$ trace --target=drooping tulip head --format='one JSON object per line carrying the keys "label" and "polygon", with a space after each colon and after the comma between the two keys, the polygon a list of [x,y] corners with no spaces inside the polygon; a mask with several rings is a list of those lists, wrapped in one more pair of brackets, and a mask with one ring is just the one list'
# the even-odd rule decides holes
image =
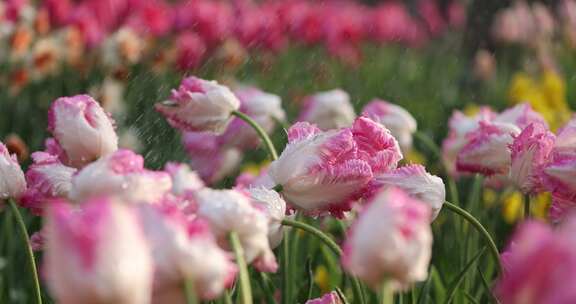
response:
{"label": "drooping tulip head", "polygon": [[240,103],[236,96],[225,86],[219,84],[215,81],[209,81],[191,76],[184,79],[178,88],[173,90],[171,96],[167,101],[157,104],[156,108],[168,121],[174,127],[186,131],[198,132],[199,131],[205,131],[220,134],[225,130],[232,118],[232,112],[239,109]]}

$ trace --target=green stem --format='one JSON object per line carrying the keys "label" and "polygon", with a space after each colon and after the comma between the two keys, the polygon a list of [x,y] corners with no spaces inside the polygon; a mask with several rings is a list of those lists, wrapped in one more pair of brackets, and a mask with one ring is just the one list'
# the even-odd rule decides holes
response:
{"label": "green stem", "polygon": [[20,231],[21,236],[25,244],[26,249],[26,253],[29,261],[30,270],[32,274],[34,286],[34,295],[36,299],[36,303],[41,304],[42,302],[40,284],[36,264],[34,254],[29,241],[29,235],[21,214],[19,210],[14,201],[10,199],[8,202],[10,206],[11,210],[15,217],[17,221],[18,227]]}
{"label": "green stem", "polygon": [[463,218],[473,226],[474,226],[477,231],[483,236],[485,240],[488,244],[491,252],[493,256],[497,263],[499,271],[501,271],[501,266],[500,255],[497,247],[495,243],[489,233],[477,219],[469,213],[463,209],[451,203],[446,201],[444,205],[447,209],[457,214]]}
{"label": "green stem", "polygon": [[530,197],[529,195],[525,195],[524,198],[524,219],[528,219],[531,218],[531,211],[530,207],[531,207]]}
{"label": "green stem", "polygon": [[419,131],[414,132],[414,137],[421,141],[427,148],[431,152],[433,153],[436,158],[440,158],[442,154],[440,149],[438,145],[434,142],[432,138],[431,138],[426,134]]}
{"label": "green stem", "polygon": [[382,285],[380,296],[381,304],[393,304],[394,302],[394,294],[389,281],[385,281]]}
{"label": "green stem", "polygon": [[239,278],[240,296],[241,300],[240,303],[245,304],[253,304],[250,280],[248,273],[247,266],[244,256],[244,251],[241,244],[238,236],[236,232],[231,232],[229,236],[229,240],[234,252],[236,258],[236,262],[239,269]]}
{"label": "green stem", "polygon": [[191,280],[189,279],[188,279],[184,281],[184,287],[186,302],[188,304],[199,304],[198,299],[196,295],[194,287]]}
{"label": "green stem", "polygon": [[263,130],[259,124],[247,115],[241,112],[237,111],[233,111],[231,114],[235,116],[249,124],[256,132],[262,141],[266,148],[272,160],[277,160],[278,156],[277,152],[270,138],[267,133]]}
{"label": "green stem", "polygon": [[[282,225],[289,226],[299,229],[303,230],[313,235],[319,239],[339,257],[342,256],[342,251],[340,247],[328,236],[324,233],[318,229],[310,225],[300,222],[288,219],[285,219],[282,221]],[[351,279],[354,295],[354,299],[361,303],[365,303],[364,297],[361,286],[357,278],[353,277],[349,279]]]}
{"label": "green stem", "polygon": [[282,254],[283,261],[282,270],[282,283],[283,287],[282,294],[282,304],[290,304],[291,298],[291,289],[290,282],[291,284],[290,271],[290,243],[289,232],[285,229],[283,233]]}

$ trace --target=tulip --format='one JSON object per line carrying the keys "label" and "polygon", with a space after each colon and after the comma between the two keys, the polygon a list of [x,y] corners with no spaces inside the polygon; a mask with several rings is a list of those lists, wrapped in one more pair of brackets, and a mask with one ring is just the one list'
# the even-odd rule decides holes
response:
{"label": "tulip", "polygon": [[262,187],[255,187],[247,190],[248,194],[249,194],[253,204],[257,207],[263,207],[265,212],[268,217],[268,238],[271,248],[275,248],[279,246],[283,238],[283,234],[284,230],[281,222],[284,218],[286,213],[286,203],[276,191],[266,189]]}
{"label": "tulip", "polygon": [[152,284],[152,263],[149,248],[135,214],[128,206],[103,198],[84,203],[82,209],[76,210],[71,206],[64,203],[55,203],[49,208],[45,227],[46,245],[44,260],[48,286],[54,299],[59,303],[66,304],[83,303],[106,304],[116,303],[121,304],[134,304],[149,303]]}
{"label": "tulip", "polygon": [[172,194],[180,196],[185,195],[190,192],[198,191],[206,186],[204,184],[196,172],[191,170],[189,166],[185,164],[175,163],[167,163],[165,166],[165,171],[171,176],[172,182]]}
{"label": "tulip", "polygon": [[300,121],[306,121],[317,125],[320,129],[324,130],[335,129],[345,127],[349,127],[353,122],[356,116],[348,94],[344,91],[339,89],[323,92],[307,97],[302,111],[298,119]]}
{"label": "tulip", "polygon": [[30,209],[36,214],[41,214],[45,203],[54,199],[61,198],[67,198],[71,190],[72,186],[71,180],[77,169],[65,166],[59,161],[57,157],[44,152],[36,152],[32,154],[34,162],[28,169],[26,173],[26,180],[28,184],[28,188],[21,198],[21,205]]}
{"label": "tulip", "polygon": [[19,164],[15,155],[11,155],[4,144],[0,143],[0,199],[18,198],[26,191],[26,180],[23,172]]}
{"label": "tulip", "polygon": [[540,172],[546,164],[554,146],[555,141],[555,137],[553,133],[549,132],[545,126],[538,124],[531,124],[522,131],[514,140],[511,146],[511,161],[510,176],[512,180],[523,193],[536,193],[541,191],[542,187],[540,179]]}
{"label": "tulip", "polygon": [[432,220],[436,218],[440,211],[446,199],[445,186],[443,180],[439,177],[428,173],[423,166],[415,164],[402,167],[375,177],[376,184],[383,188],[396,187],[402,190],[411,197],[419,200],[430,206],[432,213]]}
{"label": "tulip", "polygon": [[[279,96],[261,91],[259,89],[251,87],[243,87],[233,91],[241,102],[240,111],[247,115],[260,125],[266,133],[271,133],[276,126],[277,121],[285,121],[285,113],[282,107],[282,103]],[[254,148],[260,143],[260,138],[253,128],[239,118],[235,118],[231,123],[226,131],[222,136],[221,141],[227,146],[243,149]]]}
{"label": "tulip", "polygon": [[199,218],[208,221],[213,231],[221,244],[225,242],[230,232],[235,232],[239,237],[244,253],[244,257],[247,263],[254,263],[254,266],[261,271],[271,272],[275,272],[278,266],[268,240],[268,227],[269,219],[264,211],[254,206],[249,196],[237,190],[214,190],[206,188],[196,193],[196,200],[198,204],[198,209],[197,214]]}
{"label": "tulip", "polygon": [[289,142],[285,149],[277,160],[271,163],[269,170],[269,174],[273,182],[283,187],[282,193],[290,203],[306,211],[322,211],[326,209],[336,213],[350,209],[350,202],[357,197],[372,178],[372,172],[368,163],[357,158],[357,145],[350,130],[346,129],[323,132],[314,126],[304,122],[293,125],[288,132]]}
{"label": "tulip", "polygon": [[157,104],[156,108],[168,121],[174,127],[186,131],[205,131],[220,134],[224,131],[231,120],[233,111],[239,110],[240,103],[236,96],[226,87],[219,84],[215,81],[208,81],[198,78],[192,76],[184,79],[178,89],[174,89],[169,100]]}
{"label": "tulip", "polygon": [[[218,296],[231,281],[234,277],[236,270],[227,253],[218,246],[206,222],[199,220],[190,223],[178,209],[168,205],[161,206],[147,205],[139,205],[138,210],[144,229],[144,233],[152,249],[152,256],[155,268],[155,276],[154,303],[164,303],[159,299],[165,299],[169,295],[175,298],[183,298],[184,292],[181,288],[186,280],[191,282],[196,294],[203,299],[212,299]],[[176,303],[185,303],[183,299]]]}
{"label": "tulip", "polygon": [[[554,231],[543,223],[535,222],[527,222],[519,227],[506,251],[502,255],[505,271],[498,282],[495,290],[500,302],[507,304],[570,303],[576,301],[576,293],[573,288],[576,283],[576,244],[574,240],[574,233],[576,233],[576,223],[573,217]],[[556,263],[550,261],[562,261]]]}
{"label": "tulip", "polygon": [[234,172],[240,164],[243,155],[239,149],[226,147],[222,144],[222,138],[206,132],[185,132],[182,137],[184,147],[189,157],[192,169],[196,170],[202,179],[208,184],[212,184]]}
{"label": "tulip", "polygon": [[467,135],[467,142],[458,155],[456,166],[459,171],[475,173],[480,173],[489,176],[496,174],[508,173],[511,163],[511,151],[509,147],[512,143],[514,137],[520,133],[520,129],[516,126],[512,124],[481,121],[479,128]]}
{"label": "tulip", "polygon": [[122,149],[87,166],[78,172],[72,179],[72,188],[70,192],[70,198],[76,202],[81,202],[92,197],[100,196],[103,194],[121,198],[123,202],[132,203],[158,203],[172,188],[172,184],[170,175],[164,172],[146,170],[143,166],[143,157],[131,151]]}
{"label": "tulip", "polygon": [[332,292],[324,294],[322,297],[314,299],[308,300],[307,299],[306,304],[341,304],[343,303],[338,295],[338,293],[334,291],[332,291]]}
{"label": "tulip", "polygon": [[531,124],[539,124],[547,127],[547,124],[545,120],[542,115],[532,109],[529,103],[523,103],[515,106],[506,110],[494,117],[493,122],[500,123],[508,123],[513,124],[522,130]]}
{"label": "tulip", "polygon": [[96,101],[87,95],[78,95],[71,97],[61,97],[52,103],[49,112],[49,130],[64,152],[63,164],[79,168],[103,156],[111,153],[117,150],[118,138],[114,130],[113,122]]}
{"label": "tulip", "polygon": [[542,181],[546,189],[551,193],[569,200],[576,200],[576,157],[570,156],[568,157],[557,157],[550,161],[542,170],[541,175]]}
{"label": "tulip", "polygon": [[565,218],[576,210],[576,200],[567,199],[557,194],[552,194],[552,202],[548,211],[548,216],[552,222],[557,223],[564,221]]}
{"label": "tulip", "polygon": [[556,158],[563,157],[576,156],[576,119],[572,119],[564,126],[558,130],[556,139],[553,150],[553,157]]}
{"label": "tulip", "polygon": [[403,108],[397,105],[389,103],[383,100],[375,99],[366,105],[363,110],[362,115],[371,119],[383,125],[390,130],[391,134],[395,137],[403,151],[409,151],[412,146],[412,135],[417,129],[417,122],[410,113]]}
{"label": "tulip", "polygon": [[442,160],[450,176],[455,177],[460,173],[456,169],[456,162],[458,154],[467,141],[465,136],[469,133],[477,129],[480,121],[487,120],[491,120],[496,114],[490,109],[486,107],[482,107],[476,115],[468,116],[459,111],[454,111],[449,121],[449,134],[442,144]]}
{"label": "tulip", "polygon": [[432,235],[429,222],[431,217],[430,208],[424,203],[410,197],[400,189],[392,188],[380,192],[369,202],[349,231],[343,247],[342,263],[346,271],[362,280],[371,287],[378,290],[386,279],[392,290],[405,289],[412,283],[426,279],[428,266],[431,257]]}

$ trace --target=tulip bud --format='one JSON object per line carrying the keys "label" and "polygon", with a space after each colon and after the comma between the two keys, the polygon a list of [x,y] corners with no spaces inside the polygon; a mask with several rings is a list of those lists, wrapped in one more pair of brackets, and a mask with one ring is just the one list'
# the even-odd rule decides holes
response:
{"label": "tulip bud", "polygon": [[26,182],[24,174],[19,164],[15,155],[10,155],[8,150],[4,144],[0,143],[0,199],[19,198],[23,194],[26,189]]}
{"label": "tulip bud", "polygon": [[512,143],[514,137],[520,133],[520,129],[512,124],[481,121],[478,129],[472,132],[467,135],[467,142],[458,155],[456,166],[459,171],[475,173],[480,173],[488,176],[496,174],[508,173],[511,165],[511,151],[509,147]]}
{"label": "tulip bud", "polygon": [[81,303],[110,304],[110,303],[133,304],[149,303],[150,292],[152,287],[152,264],[148,246],[145,240],[136,216],[128,206],[105,199],[98,199],[83,204],[81,209],[76,210],[72,206],[62,203],[54,203],[49,209],[45,228],[46,238],[46,247],[44,259],[48,283],[52,295],[58,303],[66,304]]}
{"label": "tulip bud", "polygon": [[411,114],[403,108],[397,105],[389,103],[383,100],[375,99],[366,105],[363,110],[362,115],[371,119],[385,126],[399,143],[399,144],[403,151],[407,151],[411,149],[412,145],[412,135],[417,129],[417,122]]}
{"label": "tulip bud", "polygon": [[44,207],[45,203],[53,199],[60,198],[68,198],[72,186],[71,182],[72,176],[76,173],[77,169],[65,166],[59,161],[57,157],[44,152],[36,152],[32,154],[34,162],[28,169],[26,173],[26,179],[29,186],[21,199],[21,203],[23,207],[31,209],[36,214],[40,215]]}
{"label": "tulip bud", "polygon": [[70,198],[76,202],[80,202],[93,197],[97,197],[104,194],[121,198],[124,202],[133,203],[155,203],[161,200],[172,188],[172,182],[169,174],[163,172],[147,170],[143,166],[144,161],[142,156],[138,155],[131,151],[121,149],[87,166],[78,172],[72,179],[72,188],[70,192]]}
{"label": "tulip bud", "polygon": [[281,223],[286,214],[286,203],[276,191],[266,189],[262,187],[257,188],[251,188],[247,190],[255,207],[263,207],[268,219],[268,237],[271,248],[275,248],[279,246],[283,238],[284,229]]}
{"label": "tulip bud", "polygon": [[542,187],[540,177],[540,171],[546,164],[555,142],[555,137],[553,133],[549,132],[545,126],[538,124],[531,124],[522,131],[514,140],[511,146],[511,163],[510,176],[512,180],[521,191],[525,193],[536,193],[541,191]]}
{"label": "tulip bud", "polygon": [[167,205],[162,206],[154,205],[139,205],[138,209],[146,237],[152,248],[152,255],[155,267],[155,284],[154,297],[156,303],[162,303],[159,298],[165,299],[168,294],[177,293],[172,297],[179,298],[184,297],[184,292],[181,288],[186,280],[190,281],[201,299],[212,299],[219,295],[234,276],[236,271],[235,266],[229,258],[227,253],[218,246],[206,223],[200,220],[192,222],[187,221],[186,217],[173,206]]}
{"label": "tulip bud", "polygon": [[306,121],[317,125],[320,129],[324,130],[335,129],[345,127],[349,127],[353,122],[356,116],[348,94],[344,91],[339,89],[323,92],[307,97],[302,111],[298,119],[300,121]]}
{"label": "tulip bud", "polygon": [[111,153],[117,150],[118,142],[118,138],[115,132],[112,119],[107,115],[96,101],[87,95],[78,95],[71,97],[62,97],[54,101],[51,106],[49,112],[49,130],[63,150],[65,155],[63,161],[67,165],[74,167],[79,168],[103,156]]}
{"label": "tulip bud", "polygon": [[427,172],[423,166],[419,165],[408,165],[383,174],[375,177],[376,184],[382,186],[382,188],[396,187],[402,190],[411,197],[417,199],[426,204],[431,208],[432,214],[432,220],[436,218],[439,213],[446,198],[445,186],[441,178]]}
{"label": "tulip bud", "polygon": [[178,89],[172,90],[172,94],[169,100],[156,105],[156,110],[163,114],[168,121],[173,127],[186,131],[205,131],[220,134],[225,130],[231,120],[231,116],[232,112],[239,109],[240,103],[234,94],[226,87],[217,83],[216,81],[208,81],[193,77],[189,77],[184,79]]}
{"label": "tulip bud", "polygon": [[237,190],[214,190],[206,188],[196,193],[196,198],[198,205],[197,217],[207,220],[218,239],[221,244],[226,244],[226,240],[230,232],[236,232],[242,245],[247,263],[255,262],[255,267],[261,271],[275,272],[278,266],[274,255],[270,247],[268,239],[268,219],[264,211],[254,206],[248,196]]}
{"label": "tulip bud", "polygon": [[431,217],[430,209],[427,205],[415,199],[411,198],[401,190],[392,188],[381,192],[366,206],[350,229],[344,244],[342,262],[345,270],[361,279],[372,288],[377,289],[381,287],[383,280],[387,279],[393,289],[406,289],[412,283],[426,279],[428,266],[431,257],[432,235],[429,222]]}

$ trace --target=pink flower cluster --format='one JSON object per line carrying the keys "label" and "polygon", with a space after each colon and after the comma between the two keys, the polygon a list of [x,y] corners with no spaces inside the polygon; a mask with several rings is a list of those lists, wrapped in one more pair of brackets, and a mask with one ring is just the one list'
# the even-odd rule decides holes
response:
{"label": "pink flower cluster", "polygon": [[153,38],[174,38],[178,47],[177,64],[181,69],[188,69],[197,65],[225,41],[235,40],[246,49],[261,49],[276,52],[282,50],[291,42],[308,45],[321,44],[332,54],[352,63],[360,59],[360,43],[367,41],[382,43],[395,42],[413,46],[420,46],[430,39],[446,31],[450,27],[458,27],[463,24],[465,16],[463,6],[457,1],[452,0],[446,12],[441,12],[437,0],[418,0],[417,5],[417,15],[413,15],[401,1],[392,1],[372,8],[354,1],[310,1],[306,0],[286,1],[255,1],[247,0],[225,1],[200,0],[196,1],[136,0],[45,0],[35,8],[28,0],[7,1],[0,13],[0,22],[14,24],[25,18],[27,9],[37,10],[36,19],[46,28],[56,30],[63,28],[72,28],[80,32],[83,43],[89,48],[98,47],[122,28],[128,28],[140,35]]}
{"label": "pink flower cluster", "polygon": [[0,199],[14,198],[37,214],[45,216],[45,226],[33,238],[36,249],[45,251],[44,262],[45,278],[51,293],[59,303],[179,303],[184,300],[183,283],[189,281],[201,299],[214,299],[232,284],[237,270],[231,256],[228,235],[232,232],[237,234],[244,250],[245,260],[261,271],[276,272],[277,264],[272,248],[278,245],[282,238],[283,230],[280,224],[286,212],[286,203],[278,193],[264,188],[217,190],[207,188],[196,173],[185,164],[169,163],[162,172],[144,168],[144,158],[132,151],[116,148],[117,138],[112,120],[89,95],[58,98],[50,107],[49,131],[55,136],[46,141],[46,151],[33,153],[33,163],[24,175],[15,158],[9,155],[5,147],[0,144]]}
{"label": "pink flower cluster", "polygon": [[576,132],[576,120],[571,120],[555,134],[550,131],[543,118],[526,104],[522,104],[498,114],[484,107],[476,116],[469,117],[455,111],[450,121],[450,133],[443,143],[443,158],[449,173],[455,176],[468,173],[479,173],[489,177],[488,182],[494,186],[513,185],[526,194],[534,194],[547,191],[552,194],[553,202],[549,212],[550,218],[555,221],[559,221],[567,214],[569,209],[576,207],[576,185],[573,180],[576,163],[575,144],[573,139]]}

